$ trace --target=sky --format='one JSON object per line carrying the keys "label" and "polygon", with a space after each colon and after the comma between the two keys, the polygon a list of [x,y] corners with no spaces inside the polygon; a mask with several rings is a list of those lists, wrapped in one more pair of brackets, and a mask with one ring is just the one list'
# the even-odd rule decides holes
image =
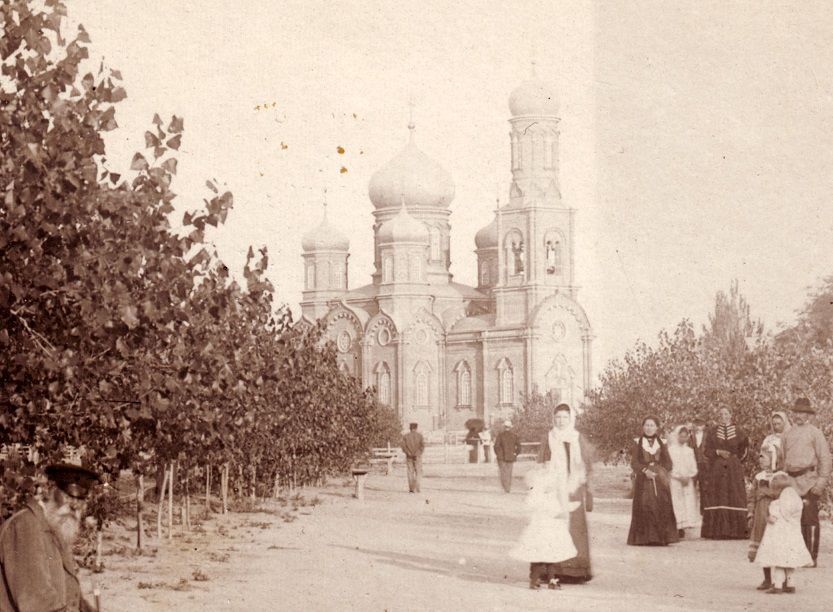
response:
{"label": "sky", "polygon": [[577,210],[576,260],[580,299],[594,327],[594,372],[641,340],[653,342],[659,331],[687,318],[704,324],[717,292],[737,279],[754,312],[771,330],[794,319],[811,286],[833,269],[833,216],[829,199],[833,188],[833,9],[824,2],[555,2],[551,0],[499,3],[490,1],[346,2],[309,0],[276,2],[170,2],[158,0],[72,0],[70,18],[84,24],[91,37],[91,59],[120,70],[129,97],[116,108],[119,128],[107,135],[109,167],[126,170],[155,114],[184,116],[185,130],[175,185],[179,212],[195,208],[208,193],[204,180],[215,179],[235,194],[235,205],[226,224],[209,234],[220,256],[232,269],[241,269],[249,245],[267,247],[277,296],[297,312],[303,282],[300,237],[320,222],[325,189],[330,221],[351,238],[350,287],[368,283],[372,269],[372,206],[366,194],[369,177],[406,144],[410,99],[414,102],[417,145],[451,172],[457,188],[451,211],[451,260],[455,281],[475,285],[474,233],[492,220],[496,199],[507,200],[510,182],[507,97],[528,75],[534,57],[538,76],[557,89],[561,108],[561,182],[563,202]]}

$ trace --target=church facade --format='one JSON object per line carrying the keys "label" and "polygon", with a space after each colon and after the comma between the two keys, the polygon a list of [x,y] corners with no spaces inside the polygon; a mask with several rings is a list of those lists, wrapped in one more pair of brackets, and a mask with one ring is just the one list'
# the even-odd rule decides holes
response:
{"label": "church facade", "polygon": [[348,287],[349,240],[326,219],[305,235],[302,242],[305,280],[302,302],[302,325],[323,319],[327,336],[337,346],[339,366],[368,386],[376,386],[379,401],[396,409],[405,423],[417,422],[423,431],[463,430],[465,421],[476,416],[489,423],[510,416],[525,393],[555,391],[562,400],[576,406],[591,383],[592,330],[586,314],[578,302],[574,262],[574,208],[562,202],[558,179],[559,123],[556,95],[535,77],[513,90],[509,102],[512,181],[507,205],[497,207],[493,221],[477,233],[474,241],[478,264],[476,287],[455,283],[450,272],[450,204],[455,195],[452,176],[417,147],[412,122],[408,144],[370,179],[369,196],[373,206],[374,271],[369,284],[352,289]]}

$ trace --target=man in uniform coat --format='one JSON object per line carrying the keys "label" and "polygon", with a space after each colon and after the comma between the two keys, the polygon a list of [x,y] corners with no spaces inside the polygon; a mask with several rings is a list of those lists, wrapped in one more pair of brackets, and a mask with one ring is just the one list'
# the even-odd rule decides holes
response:
{"label": "man in uniform coat", "polygon": [[813,559],[813,567],[816,567],[819,548],[819,521],[818,504],[830,477],[832,466],[829,446],[822,432],[809,421],[815,413],[815,409],[807,398],[798,398],[791,410],[792,427],[783,434],[781,449],[784,469],[795,481],[795,488],[804,501],[801,523],[802,534],[806,545]]}
{"label": "man in uniform coat", "polygon": [[44,469],[49,482],[39,498],[31,498],[25,507],[6,520],[0,529],[0,612],[13,612],[42,611],[90,612],[94,609],[82,596],[75,563],[72,553],[72,545],[78,534],[89,491],[100,476],[89,470],[72,464],[53,464]]}
{"label": "man in uniform coat", "polygon": [[512,476],[514,463],[521,450],[521,445],[519,437],[512,429],[513,425],[509,419],[504,422],[504,429],[496,438],[494,444],[494,449],[495,455],[498,465],[501,484],[506,493],[511,493]]}

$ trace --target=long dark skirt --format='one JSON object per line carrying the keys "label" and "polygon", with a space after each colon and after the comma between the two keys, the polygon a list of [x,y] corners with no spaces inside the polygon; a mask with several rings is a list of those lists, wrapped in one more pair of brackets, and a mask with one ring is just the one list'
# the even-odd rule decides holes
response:
{"label": "long dark skirt", "polygon": [[579,502],[580,506],[570,513],[569,524],[569,530],[577,552],[576,556],[568,560],[557,563],[531,563],[530,574],[532,579],[536,573],[542,581],[557,577],[561,582],[572,583],[589,581],[592,577],[589,546],[589,539],[585,506],[585,500],[586,488],[582,485],[576,492],[570,495],[570,500]]}
{"label": "long dark skirt", "polygon": [[670,490],[667,482],[662,481],[659,477],[653,482],[642,473],[637,473],[634,485],[634,493],[632,505],[632,517],[627,545],[665,545],[679,541],[676,518],[674,514]]}
{"label": "long dark skirt", "polygon": [[718,456],[712,463],[704,492],[704,505],[701,537],[711,539],[745,539],[748,535],[746,491],[742,467],[739,459],[733,455],[726,459]]}

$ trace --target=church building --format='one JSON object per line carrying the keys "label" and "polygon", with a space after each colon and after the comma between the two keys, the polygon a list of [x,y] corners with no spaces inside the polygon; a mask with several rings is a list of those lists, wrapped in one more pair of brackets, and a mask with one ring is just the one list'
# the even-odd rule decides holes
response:
{"label": "church building", "polygon": [[412,121],[407,145],[369,180],[369,197],[373,205],[374,270],[369,284],[355,288],[348,287],[349,240],[328,221],[325,210],[323,221],[302,238],[305,284],[302,301],[302,322],[324,321],[327,336],[336,344],[340,368],[361,379],[364,386],[376,386],[379,401],[396,409],[405,423],[417,422],[423,431],[462,430],[466,420],[477,416],[489,423],[511,415],[525,393],[553,391],[571,405],[579,404],[590,385],[592,332],[587,316],[578,301],[574,261],[574,208],[562,201],[559,185],[559,121],[556,94],[534,77],[513,91],[509,100],[512,181],[507,204],[496,208],[494,220],[473,237],[478,263],[476,287],[453,282],[450,270],[450,204],[456,192],[451,175],[417,147]]}

